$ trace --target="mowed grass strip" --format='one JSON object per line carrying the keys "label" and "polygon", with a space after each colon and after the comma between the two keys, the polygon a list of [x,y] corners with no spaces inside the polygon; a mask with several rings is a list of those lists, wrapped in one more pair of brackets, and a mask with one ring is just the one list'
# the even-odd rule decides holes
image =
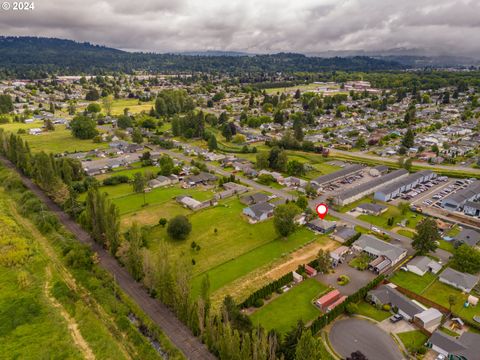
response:
{"label": "mowed grass strip", "polygon": [[425,334],[418,330],[412,330],[414,331],[410,331],[399,333],[397,333],[397,335],[407,349],[414,349],[418,348],[424,344],[425,344],[428,338]]}
{"label": "mowed grass strip", "polygon": [[384,320],[390,316],[391,314],[390,312],[380,309],[378,309],[374,306],[362,300],[357,304],[358,308],[357,312],[356,313],[373,319],[380,322]]}
{"label": "mowed grass strip", "polygon": [[285,333],[300,320],[307,324],[321,314],[321,311],[312,304],[312,301],[327,290],[327,286],[318,282],[314,279],[307,279],[290,290],[276,298],[256,311],[251,315],[251,319],[254,326],[260,325],[267,330],[275,329],[281,333]]}
{"label": "mowed grass strip", "polygon": [[430,285],[435,281],[436,277],[435,275],[429,272],[425,273],[422,277],[414,273],[405,271],[397,271],[390,279],[391,282],[399,286],[409,290],[415,293],[420,294]]}
{"label": "mowed grass strip", "polygon": [[[158,242],[167,241],[172,246],[173,258],[188,257],[195,259],[196,264],[193,268],[193,277],[214,267],[236,258],[252,250],[277,238],[273,225],[271,220],[251,225],[242,214],[242,210],[245,206],[234,197],[213,207],[194,212],[189,212],[188,217],[192,225],[192,231],[186,240],[175,241],[169,238],[164,227],[158,226],[151,228],[148,237],[151,251],[155,252]],[[190,245],[192,241],[201,246],[201,251],[193,251]]]}
{"label": "mowed grass strip", "polygon": [[[207,272],[210,280],[212,292],[216,291],[229,283],[251,272],[260,267],[269,263],[283,255],[288,253],[312,240],[316,237],[313,233],[305,228],[301,228],[286,239],[281,238],[277,238],[270,242],[254,249],[236,258],[222,264],[212,269]],[[192,287],[194,295],[199,294],[201,282],[205,274],[200,274],[193,279],[192,283]],[[328,239],[321,239],[328,242]]]}

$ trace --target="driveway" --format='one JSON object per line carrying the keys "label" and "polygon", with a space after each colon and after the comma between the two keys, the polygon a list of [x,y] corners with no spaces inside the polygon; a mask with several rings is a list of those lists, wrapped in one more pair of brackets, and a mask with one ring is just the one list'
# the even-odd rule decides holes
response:
{"label": "driveway", "polygon": [[333,324],[329,334],[329,339],[332,346],[338,354],[345,358],[349,356],[356,351],[360,351],[370,360],[400,360],[404,359],[397,345],[387,332],[385,332],[375,324],[366,320],[352,318],[338,321]]}
{"label": "driveway", "polygon": [[378,324],[378,326],[386,332],[389,333],[394,333],[394,334],[411,331],[416,330],[416,329],[412,324],[405,320],[402,320],[396,323],[392,323],[388,318]]}
{"label": "driveway", "polygon": [[[376,275],[370,271],[366,270],[362,271],[355,269],[348,265],[348,261],[352,258],[351,254],[344,263],[340,264],[334,269],[335,271],[334,273],[326,274],[318,274],[314,277],[322,283],[326,284],[338,289],[341,293],[348,296],[354,293],[374,279]],[[346,275],[350,278],[350,282],[346,286],[341,286],[337,284],[337,278],[341,275]]]}

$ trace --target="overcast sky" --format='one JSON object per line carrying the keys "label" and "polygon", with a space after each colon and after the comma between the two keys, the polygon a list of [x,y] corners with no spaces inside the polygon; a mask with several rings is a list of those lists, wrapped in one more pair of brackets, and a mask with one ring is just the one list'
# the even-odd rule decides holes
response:
{"label": "overcast sky", "polygon": [[160,52],[202,50],[222,50],[245,51],[254,53],[289,52],[315,53],[331,50],[359,50],[372,51],[396,48],[420,48],[431,52],[480,57],[480,0],[144,0],[35,0],[35,10],[28,12],[0,11],[0,35],[31,35],[64,38],[95,43],[122,49]]}

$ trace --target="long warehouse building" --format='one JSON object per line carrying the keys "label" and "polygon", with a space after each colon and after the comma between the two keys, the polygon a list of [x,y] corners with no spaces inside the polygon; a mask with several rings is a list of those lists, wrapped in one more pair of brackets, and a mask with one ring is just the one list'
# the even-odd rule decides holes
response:
{"label": "long warehouse building", "polygon": [[471,201],[472,202],[480,199],[480,181],[477,180],[468,185],[465,189],[456,192],[446,197],[442,202],[442,207],[447,209],[456,211],[461,210],[467,202]]}
{"label": "long warehouse building", "polygon": [[436,174],[431,171],[427,170],[423,170],[416,173],[412,174],[405,178],[382,187],[375,192],[374,199],[385,202],[391,200],[395,198],[401,194],[410,190],[420,184],[427,182],[432,179],[436,177]]}
{"label": "long warehouse building", "polygon": [[404,178],[408,177],[409,173],[406,169],[399,169],[367,182],[360,185],[351,189],[346,190],[342,192],[335,196],[333,200],[334,204],[340,206],[344,206],[356,201],[375,192],[375,191],[384,186],[392,183]]}
{"label": "long warehouse building", "polygon": [[355,164],[346,166],[342,169],[332,173],[318,177],[312,180],[311,179],[311,183],[319,187],[348,176],[358,173],[364,169],[364,165]]}

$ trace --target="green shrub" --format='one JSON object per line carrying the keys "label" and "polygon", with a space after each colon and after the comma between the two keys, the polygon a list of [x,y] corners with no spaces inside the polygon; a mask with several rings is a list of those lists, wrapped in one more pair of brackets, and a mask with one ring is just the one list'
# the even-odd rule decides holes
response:
{"label": "green shrub", "polygon": [[254,306],[257,308],[259,308],[263,306],[264,304],[264,300],[259,298],[260,299],[256,299],[254,303]]}

